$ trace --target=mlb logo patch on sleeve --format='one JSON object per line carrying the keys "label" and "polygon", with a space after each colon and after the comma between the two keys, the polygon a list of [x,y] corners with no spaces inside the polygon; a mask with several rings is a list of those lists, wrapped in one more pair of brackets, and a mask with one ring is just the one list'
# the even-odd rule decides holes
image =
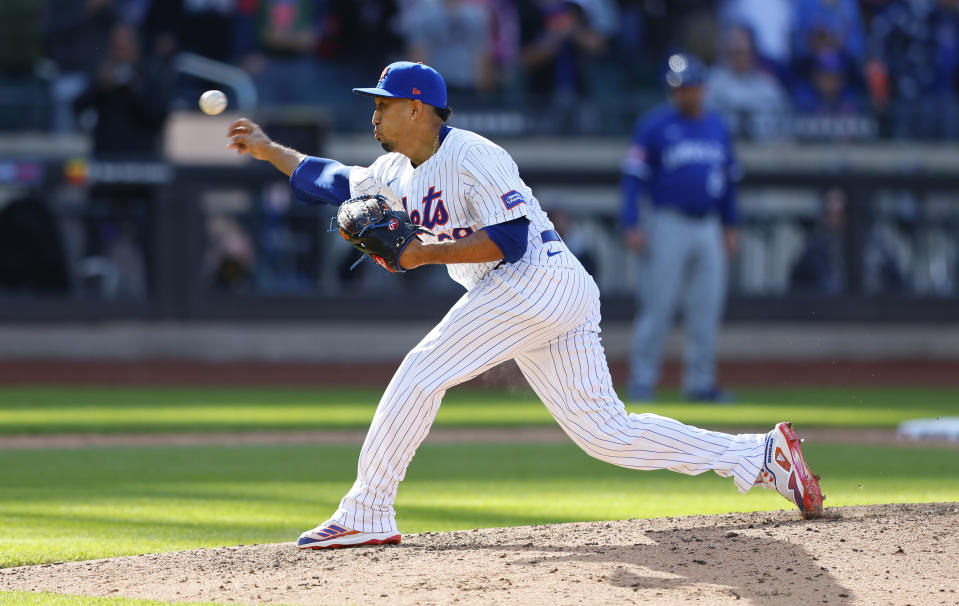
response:
{"label": "mlb logo patch on sleeve", "polygon": [[525,203],[525,200],[519,192],[515,190],[511,190],[501,196],[501,199],[507,209],[511,209],[520,204]]}

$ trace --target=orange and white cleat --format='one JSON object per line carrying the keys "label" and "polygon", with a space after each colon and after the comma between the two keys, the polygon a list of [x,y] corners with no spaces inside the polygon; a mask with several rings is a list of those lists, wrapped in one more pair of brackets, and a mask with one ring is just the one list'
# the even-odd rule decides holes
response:
{"label": "orange and white cleat", "polygon": [[801,441],[797,436],[790,423],[784,422],[776,425],[774,429],[767,434],[763,467],[757,482],[768,488],[774,488],[784,497],[798,507],[803,517],[808,519],[821,517],[823,510],[823,497],[819,483],[819,476],[814,475],[805,461],[801,449]]}
{"label": "orange and white cleat", "polygon": [[309,549],[317,550],[367,545],[398,544],[401,542],[401,535],[397,532],[365,532],[348,529],[340,525],[328,521],[313,529],[302,533],[297,541],[297,548],[302,550]]}

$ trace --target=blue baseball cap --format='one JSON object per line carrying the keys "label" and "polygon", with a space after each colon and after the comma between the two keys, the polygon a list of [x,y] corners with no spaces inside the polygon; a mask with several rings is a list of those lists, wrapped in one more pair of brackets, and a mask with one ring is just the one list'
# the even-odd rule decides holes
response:
{"label": "blue baseball cap", "polygon": [[447,90],[444,80],[436,70],[424,64],[405,61],[400,61],[389,64],[382,72],[375,88],[353,88],[353,92],[361,95],[416,99],[420,100],[424,103],[440,108],[447,108]]}
{"label": "blue baseball cap", "polygon": [[672,89],[688,86],[693,86],[702,84],[705,80],[706,72],[705,68],[701,62],[694,56],[686,54],[675,54],[670,56],[667,62],[667,70],[665,74],[665,84]]}

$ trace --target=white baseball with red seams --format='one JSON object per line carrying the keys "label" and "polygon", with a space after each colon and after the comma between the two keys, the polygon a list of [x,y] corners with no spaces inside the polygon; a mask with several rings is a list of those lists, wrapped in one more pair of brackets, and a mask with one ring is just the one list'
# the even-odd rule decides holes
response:
{"label": "white baseball with red seams", "polygon": [[600,338],[600,300],[596,284],[559,237],[528,186],[521,180],[516,164],[505,150],[473,132],[451,128],[436,153],[416,168],[400,153],[383,154],[369,167],[353,167],[350,172],[350,195],[380,194],[396,209],[408,211],[413,222],[429,229],[437,240],[459,239],[487,226],[523,217],[529,219],[528,248],[521,259],[513,263],[496,262],[447,265],[449,275],[468,290],[428,335],[406,356],[382,396],[360,454],[356,481],[330,520],[301,536],[300,548],[331,547],[323,538],[331,526],[399,540],[394,504],[399,485],[418,446],[426,438],[446,390],[512,358],[554,418],[575,443],[593,457],[624,467],[642,470],[668,469],[693,476],[710,470],[732,479],[743,494],[756,484],[763,466],[768,434],[728,434],[700,429],[654,414],[627,413],[612,384]]}

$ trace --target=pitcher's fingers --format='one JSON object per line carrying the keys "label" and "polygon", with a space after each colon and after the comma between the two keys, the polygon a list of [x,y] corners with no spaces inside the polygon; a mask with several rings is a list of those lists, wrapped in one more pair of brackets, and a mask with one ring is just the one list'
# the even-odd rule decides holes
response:
{"label": "pitcher's fingers", "polygon": [[252,132],[253,128],[253,124],[246,118],[240,118],[231,124],[228,128],[227,136],[229,137],[238,134],[246,134]]}

